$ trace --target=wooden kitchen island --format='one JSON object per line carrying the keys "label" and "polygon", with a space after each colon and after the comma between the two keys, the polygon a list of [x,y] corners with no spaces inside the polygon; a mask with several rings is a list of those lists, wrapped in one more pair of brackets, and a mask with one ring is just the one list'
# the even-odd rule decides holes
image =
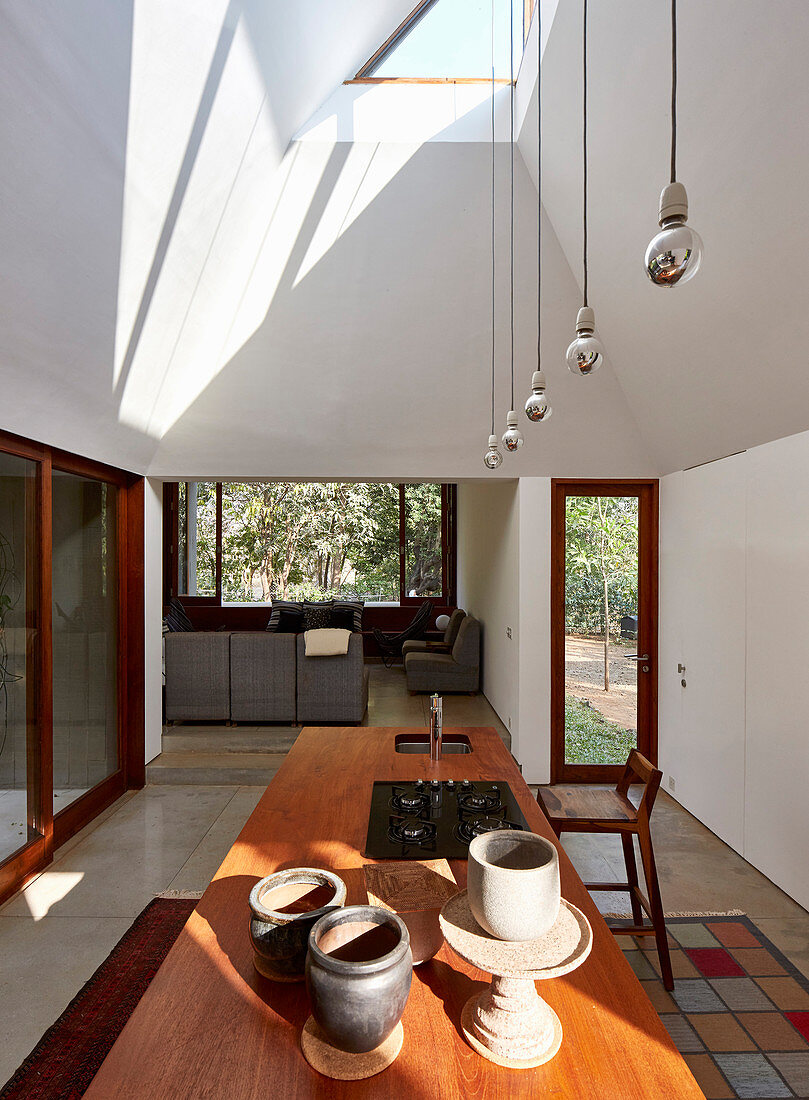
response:
{"label": "wooden kitchen island", "polygon": [[[506,1070],[475,1054],[460,1034],[460,1014],[465,1001],[490,978],[461,961],[446,944],[434,959],[415,969],[404,1021],[404,1046],[396,1062],[382,1074],[364,1081],[338,1083],[312,1071],[300,1053],[299,1037],[310,1010],[304,984],[273,984],[254,971],[248,931],[248,894],[257,880],[283,867],[306,866],[331,869],[346,881],[349,905],[366,902],[362,863],[373,782],[435,777],[509,782],[531,829],[553,840],[552,832],[499,736],[488,727],[448,731],[467,734],[474,749],[470,756],[448,756],[433,766],[427,756],[396,754],[393,741],[400,728],[305,728],[165,960],[85,1095],[89,1098],[264,1100],[323,1097],[380,1098],[498,1098],[556,1096],[568,1100],[687,1100],[703,1096],[569,861],[560,848],[562,894],[587,914],[595,934],[592,954],[577,971],[543,984],[542,995],[558,1014],[565,1032],[561,1050],[551,1062],[532,1070]],[[466,884],[466,861],[450,862],[460,888]]]}

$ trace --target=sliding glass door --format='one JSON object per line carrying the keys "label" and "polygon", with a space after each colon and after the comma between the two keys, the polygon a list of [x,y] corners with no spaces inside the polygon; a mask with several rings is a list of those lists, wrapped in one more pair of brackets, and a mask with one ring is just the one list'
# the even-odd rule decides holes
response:
{"label": "sliding glass door", "polygon": [[118,669],[119,647],[118,525],[117,486],[54,469],[52,493],[53,534],[52,551],[53,707],[53,808],[54,816],[120,769],[119,740]]}
{"label": "sliding glass door", "polygon": [[55,849],[130,787],[144,786],[143,676],[143,480],[134,475],[0,432],[0,902],[49,862]]}
{"label": "sliding glass door", "polygon": [[0,453],[0,862],[42,839],[42,812],[38,752],[37,632],[36,605],[37,580],[31,569],[39,556],[38,526],[36,522],[37,467],[35,462],[20,456]]}

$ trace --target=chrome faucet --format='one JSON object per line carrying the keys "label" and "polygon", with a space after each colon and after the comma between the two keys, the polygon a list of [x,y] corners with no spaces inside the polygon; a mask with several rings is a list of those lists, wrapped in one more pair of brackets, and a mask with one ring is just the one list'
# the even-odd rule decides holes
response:
{"label": "chrome faucet", "polygon": [[430,758],[431,762],[436,762],[440,760],[442,755],[442,739],[443,735],[442,708],[442,698],[437,694],[431,695],[430,718]]}

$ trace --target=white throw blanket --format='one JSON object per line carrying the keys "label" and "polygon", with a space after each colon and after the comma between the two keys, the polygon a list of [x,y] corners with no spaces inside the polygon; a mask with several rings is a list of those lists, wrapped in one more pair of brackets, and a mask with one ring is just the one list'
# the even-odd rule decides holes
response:
{"label": "white throw blanket", "polygon": [[306,657],[320,657],[347,654],[351,630],[336,628],[311,629],[304,632],[305,652]]}

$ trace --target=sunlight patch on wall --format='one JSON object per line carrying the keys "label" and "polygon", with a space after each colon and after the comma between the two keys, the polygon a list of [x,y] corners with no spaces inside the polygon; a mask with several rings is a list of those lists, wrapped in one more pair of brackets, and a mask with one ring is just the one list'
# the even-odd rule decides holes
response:
{"label": "sunlight patch on wall", "polygon": [[119,421],[159,438],[167,426],[163,406],[166,386],[177,393],[172,377],[179,368],[187,406],[208,383],[216,369],[209,350],[221,348],[255,254],[256,224],[265,216],[267,180],[274,175],[282,154],[262,72],[236,3],[220,0],[214,5],[162,4],[157,0],[139,0],[136,7],[123,222],[123,240],[113,386],[119,405]]}

